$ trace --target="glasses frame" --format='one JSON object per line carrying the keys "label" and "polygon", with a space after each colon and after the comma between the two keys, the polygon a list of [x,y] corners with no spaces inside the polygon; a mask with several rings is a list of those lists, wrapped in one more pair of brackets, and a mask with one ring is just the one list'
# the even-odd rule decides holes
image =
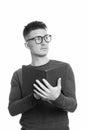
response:
{"label": "glasses frame", "polygon": [[[47,43],[51,42],[52,36],[53,35],[47,34],[43,36],[37,36],[27,40],[28,43],[30,40],[35,40],[36,44],[41,44],[43,40],[44,39],[46,43]],[[45,36],[49,36],[50,37],[50,41],[47,42],[45,38],[47,37]],[[40,37],[41,38],[41,42],[39,43],[38,43],[36,38],[37,38]]]}

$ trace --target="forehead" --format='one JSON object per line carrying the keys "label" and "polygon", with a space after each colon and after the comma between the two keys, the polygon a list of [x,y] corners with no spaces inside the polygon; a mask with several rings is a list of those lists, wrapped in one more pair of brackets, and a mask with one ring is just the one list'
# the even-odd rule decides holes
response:
{"label": "forehead", "polygon": [[44,29],[35,29],[37,30],[33,30],[29,33],[28,37],[30,38],[38,36],[43,36],[47,34],[47,31]]}

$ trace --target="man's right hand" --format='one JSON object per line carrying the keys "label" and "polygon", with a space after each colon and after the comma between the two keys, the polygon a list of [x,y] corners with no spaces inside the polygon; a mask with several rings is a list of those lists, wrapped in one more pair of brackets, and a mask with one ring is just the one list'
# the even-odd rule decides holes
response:
{"label": "man's right hand", "polygon": [[34,94],[34,98],[38,100],[41,99],[44,101],[46,101],[52,104],[52,102],[48,100],[44,100],[46,99],[40,97],[40,96],[35,93]]}

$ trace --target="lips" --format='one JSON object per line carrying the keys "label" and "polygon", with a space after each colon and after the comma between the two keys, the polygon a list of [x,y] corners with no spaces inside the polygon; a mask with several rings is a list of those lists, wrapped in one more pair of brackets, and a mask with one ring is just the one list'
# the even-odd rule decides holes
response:
{"label": "lips", "polygon": [[48,48],[41,48],[41,50],[46,49]]}

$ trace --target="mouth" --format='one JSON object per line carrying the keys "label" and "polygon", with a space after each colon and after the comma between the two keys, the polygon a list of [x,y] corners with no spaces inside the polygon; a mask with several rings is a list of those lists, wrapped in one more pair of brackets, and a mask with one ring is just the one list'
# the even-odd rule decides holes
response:
{"label": "mouth", "polygon": [[47,48],[41,48],[41,50],[47,50]]}

